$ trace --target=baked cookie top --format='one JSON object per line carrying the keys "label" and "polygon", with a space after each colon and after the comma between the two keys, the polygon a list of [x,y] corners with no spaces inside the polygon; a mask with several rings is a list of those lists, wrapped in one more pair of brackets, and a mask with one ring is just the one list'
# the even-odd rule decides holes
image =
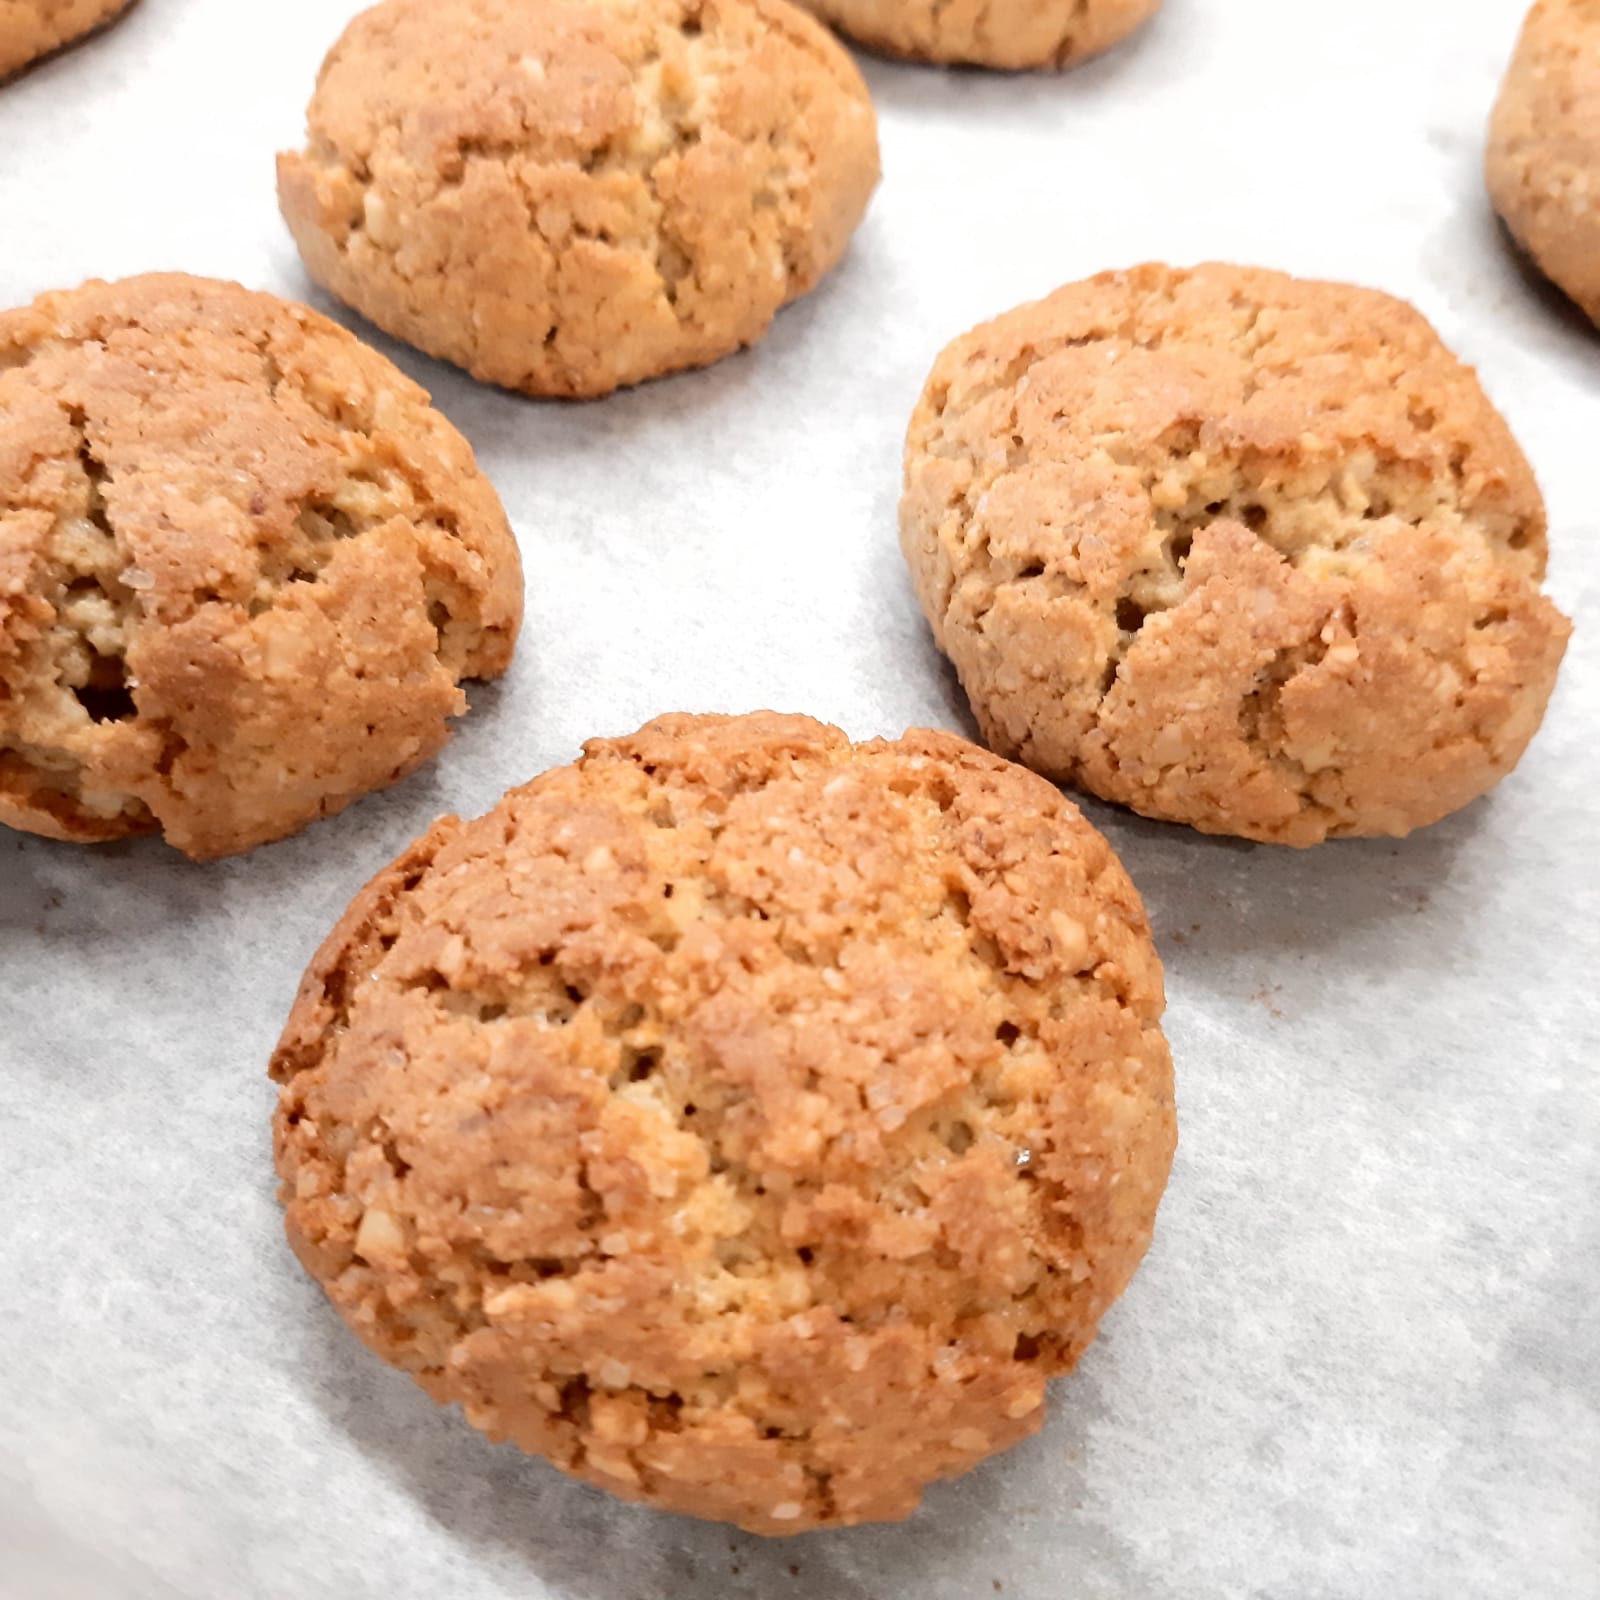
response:
{"label": "baked cookie top", "polygon": [[1155,14],[1162,0],[801,0],[814,14],[867,47],[908,59],[1009,69],[1065,67],[1111,48]]}
{"label": "baked cookie top", "polygon": [[0,0],[0,82],[45,56],[103,26],[131,7],[135,0]]}
{"label": "baked cookie top", "polygon": [[929,1480],[961,1470],[1037,1426],[1045,1377],[1071,1367],[1144,1252],[1174,1146],[1160,969],[1138,898],[1105,841],[1044,781],[943,733],[861,744],[801,716],[665,717],[513,792],[478,822],[443,821],[365,888],[314,959],[275,1057],[277,1161],[290,1236],[301,1259],[368,1345],[483,1427],[623,1496],[769,1533],[906,1515]]}
{"label": "baked cookie top", "polygon": [[1593,0],[1538,0],[1529,13],[1493,112],[1486,156],[1486,180],[1493,203],[1510,230],[1549,278],[1593,319],[1600,320],[1600,144],[1600,5]]}
{"label": "baked cookie top", "polygon": [[98,840],[157,830],[191,856],[223,855],[284,834],[405,772],[438,748],[464,702],[458,680],[499,674],[507,664],[521,613],[517,550],[498,502],[464,441],[390,362],[317,313],[232,284],[157,274],[48,295],[0,319],[0,822],[60,838]]}
{"label": "baked cookie top", "polygon": [[995,749],[1147,814],[1250,837],[1305,845],[1335,834],[1402,833],[1464,804],[1510,769],[1539,723],[1566,640],[1567,624],[1538,590],[1546,559],[1543,505],[1525,458],[1474,378],[1410,306],[1373,291],[1214,264],[1186,272],[1153,265],[1073,284],[971,331],[940,354],[907,432],[901,540],[923,605]]}
{"label": "baked cookie top", "polygon": [[860,72],[826,31],[782,0],[388,0],[354,20],[325,62],[308,112],[309,146],[279,160],[281,206],[312,274],[387,330],[492,382],[537,393],[591,395],[722,356],[760,336],[781,304],[810,288],[841,256],[878,177],[875,119]]}

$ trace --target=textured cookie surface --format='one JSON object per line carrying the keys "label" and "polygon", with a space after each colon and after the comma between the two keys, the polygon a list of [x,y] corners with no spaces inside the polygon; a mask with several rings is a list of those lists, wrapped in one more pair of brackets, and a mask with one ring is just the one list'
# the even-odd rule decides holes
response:
{"label": "textured cookie surface", "polygon": [[108,23],[131,6],[134,0],[0,0],[0,80],[5,78],[46,55]]}
{"label": "textured cookie surface", "polygon": [[846,35],[877,51],[917,60],[1015,69],[1064,67],[1105,50],[1135,30],[1158,10],[1162,0],[803,0],[810,10]]}
{"label": "textured cookie surface", "polygon": [[277,1165],[294,1249],[365,1343],[474,1422],[621,1496],[770,1533],[905,1515],[929,1480],[960,1471],[1037,1427],[1046,1377],[1070,1368],[1145,1250],[1176,1137],[1159,970],[1139,900],[1105,842],[1053,788],[959,739],[929,732],[857,746],[811,719],[762,713],[742,718],[666,717],[514,792],[479,822],[442,821],[361,893],[312,963],[275,1058]]}
{"label": "textured cookie surface", "polygon": [[501,510],[464,441],[390,363],[317,314],[235,285],[178,276],[150,276],[43,296],[31,306],[0,314],[0,823],[64,839],[101,840],[157,830],[194,857],[222,855],[283,835],[400,776],[437,750],[464,704],[459,679],[497,675],[507,663],[522,605],[518,554]]}
{"label": "textured cookie surface", "polygon": [[1543,505],[1524,457],[1474,379],[1410,307],[1375,292],[1220,265],[1187,272],[1152,266],[1068,286],[960,337],[939,356],[908,429],[900,536],[920,600],[994,749],[1140,812],[1213,831],[1302,845],[1336,835],[1401,834],[1465,804],[1511,770],[1542,718],[1569,628],[1539,589],[1545,562]]}
{"label": "textured cookie surface", "polygon": [[1539,0],[1528,16],[1492,116],[1486,159],[1486,179],[1493,203],[1510,230],[1545,274],[1592,318],[1600,322],[1600,0]]}
{"label": "textured cookie surface", "polygon": [[309,147],[279,159],[279,200],[311,274],[386,330],[491,382],[535,393],[584,396],[716,359],[758,339],[781,304],[811,288],[842,254],[878,176],[875,122],[863,81],[845,51],[809,17],[780,0],[388,0],[352,23],[325,63],[308,113]]}

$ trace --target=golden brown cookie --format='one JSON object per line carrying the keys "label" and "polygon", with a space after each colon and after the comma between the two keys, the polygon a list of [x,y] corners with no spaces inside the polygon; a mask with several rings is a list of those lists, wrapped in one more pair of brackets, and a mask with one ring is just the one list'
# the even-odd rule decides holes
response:
{"label": "golden brown cookie", "polygon": [[1134,31],[1158,11],[1162,0],[801,0],[819,18],[870,49],[906,59],[1007,69],[1062,68],[1107,49]]}
{"label": "golden brown cookie", "polygon": [[1486,179],[1492,201],[1510,231],[1542,271],[1593,319],[1600,322],[1600,4],[1593,0],[1540,0],[1530,10],[1492,116],[1486,159]]}
{"label": "golden brown cookie", "polygon": [[900,535],[919,598],[993,748],[1146,815],[1249,838],[1304,846],[1335,835],[1402,834],[1462,806],[1511,770],[1540,722],[1567,640],[1569,625],[1539,591],[1546,558],[1543,505],[1527,461],[1477,383],[1412,308],[1377,292],[1215,264],[1184,272],[1153,265],[1070,285],[963,335],[939,356],[908,428]]}
{"label": "golden brown cookie", "polygon": [[290,1241],[366,1345],[479,1426],[623,1497],[769,1534],[905,1516],[930,1480],[960,1472],[1038,1427],[1046,1378],[1071,1368],[1145,1252],[1176,1137],[1159,965],[1138,897],[1106,843],[1050,785],[948,734],[858,744],[809,718],[761,713],[741,718],[666,716],[514,791],[478,822],[441,821],[362,891],[312,962],[274,1059],[276,1158]]}
{"label": "golden brown cookie", "polygon": [[518,553],[498,503],[465,442],[389,362],[316,313],[234,284],[158,274],[43,296],[31,306],[0,314],[0,823],[57,838],[96,841],[155,831],[194,858],[221,856],[282,836],[401,776],[437,751],[465,703],[459,680],[500,674],[509,659],[522,605]]}
{"label": "golden brown cookie", "polygon": [[132,5],[134,0],[0,0],[0,81],[7,78],[40,59],[112,22]]}
{"label": "golden brown cookie", "polygon": [[325,62],[308,115],[308,149],[279,158],[280,204],[312,276],[384,329],[491,382],[537,394],[588,396],[717,359],[759,339],[782,304],[809,290],[842,255],[878,177],[875,119],[860,72],[826,31],[782,0],[388,0],[354,20]]}

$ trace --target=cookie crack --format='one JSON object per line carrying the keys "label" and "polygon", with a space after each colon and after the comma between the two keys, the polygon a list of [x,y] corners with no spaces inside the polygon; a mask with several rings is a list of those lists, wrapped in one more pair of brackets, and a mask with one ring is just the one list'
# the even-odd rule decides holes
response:
{"label": "cookie crack", "polygon": [[1052,63],[1058,69],[1068,65],[1077,55],[1080,25],[1088,18],[1089,0],[1073,0],[1072,10],[1064,21],[1063,33],[1052,55]]}
{"label": "cookie crack", "polygon": [[348,1028],[358,991],[398,939],[398,904],[417,890],[431,872],[434,858],[442,844],[441,830],[448,834],[455,826],[447,820],[416,840],[362,894],[365,904],[360,915],[342,936],[337,952],[320,952],[301,990],[297,1012],[313,991],[318,994],[312,1026],[298,1032],[291,1028],[278,1043],[268,1068],[271,1080],[287,1088],[297,1076],[322,1065],[329,1050]]}
{"label": "cookie crack", "polygon": [[[67,688],[94,724],[131,721],[137,714],[126,661],[127,629],[139,607],[136,595],[120,579],[81,565],[61,567],[61,600],[55,605],[55,629],[78,636],[81,658],[67,677],[59,659],[57,681]],[[126,571],[126,559],[105,498],[112,477],[89,439],[87,414],[81,406],[63,406],[75,440],[74,453],[86,493],[83,518],[121,570]]]}
{"label": "cookie crack", "polygon": [[1322,636],[1328,631],[1326,625],[1309,637],[1278,648],[1268,662],[1256,672],[1251,688],[1242,696],[1235,715],[1240,736],[1253,751],[1279,770],[1291,781],[1303,805],[1316,803],[1305,790],[1314,775],[1283,747],[1286,733],[1281,711],[1283,695],[1292,682],[1324,662],[1331,643]]}

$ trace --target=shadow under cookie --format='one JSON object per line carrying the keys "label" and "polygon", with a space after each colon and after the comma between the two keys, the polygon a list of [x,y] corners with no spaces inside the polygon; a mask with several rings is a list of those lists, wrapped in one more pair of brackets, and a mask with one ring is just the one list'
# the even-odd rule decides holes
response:
{"label": "shadow under cookie", "polygon": [[1522,282],[1543,310],[1572,334],[1592,339],[1596,331],[1596,325],[1573,298],[1545,273],[1536,259],[1503,218],[1496,213],[1493,217],[1493,226],[1499,244]]}

